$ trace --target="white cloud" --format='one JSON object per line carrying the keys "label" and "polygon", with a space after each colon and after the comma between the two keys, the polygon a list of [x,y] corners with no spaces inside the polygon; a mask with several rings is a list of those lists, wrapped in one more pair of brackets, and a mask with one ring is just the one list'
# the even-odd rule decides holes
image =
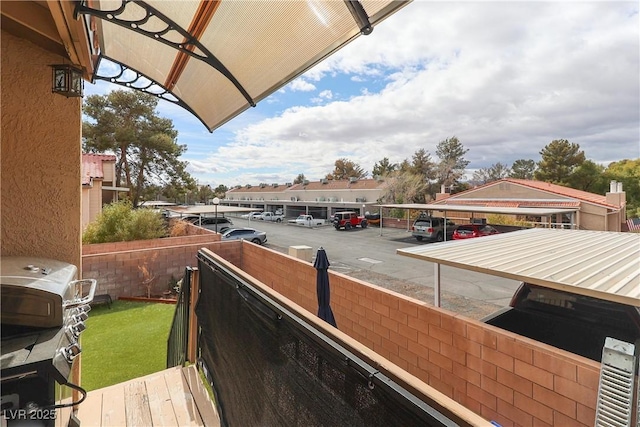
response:
{"label": "white cloud", "polygon": [[[243,121],[243,126],[236,126],[233,140],[214,149],[212,156],[204,161],[212,171],[220,171],[228,186],[259,177],[262,170],[269,170],[270,182],[286,182],[303,172],[309,179],[318,179],[330,172],[336,159],[346,156],[370,172],[374,163],[386,156],[397,163],[423,147],[435,157],[435,145],[442,140],[455,134],[468,150],[469,169],[477,169],[498,162],[509,164],[520,158],[539,160],[539,150],[554,139],[563,138],[579,144],[589,159],[602,163],[640,156],[640,40],[637,2],[554,2],[501,2],[491,3],[413,2],[375,28],[371,35],[359,38],[290,84],[291,90],[322,90],[316,98],[324,105],[296,105],[262,120]],[[340,89],[331,87],[332,77],[346,72],[355,85],[362,79],[384,82],[382,89],[361,88],[358,95],[346,100],[335,100],[334,94]]]}
{"label": "white cloud", "polygon": [[302,78],[299,78],[294,80],[287,86],[293,91],[299,91],[306,92],[315,91],[316,87],[312,84]]}

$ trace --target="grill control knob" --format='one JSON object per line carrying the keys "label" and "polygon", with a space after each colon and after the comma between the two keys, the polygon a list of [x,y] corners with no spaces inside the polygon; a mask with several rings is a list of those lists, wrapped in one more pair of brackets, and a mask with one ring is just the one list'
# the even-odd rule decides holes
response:
{"label": "grill control knob", "polygon": [[77,323],[79,323],[84,321],[88,318],[88,314],[84,312],[80,312],[72,316],[73,320]]}
{"label": "grill control knob", "polygon": [[70,363],[81,353],[81,348],[79,344],[77,343],[73,343],[63,349],[63,353],[67,361]]}
{"label": "grill control knob", "polygon": [[86,328],[86,326],[84,322],[80,321],[75,324],[68,326],[67,329],[71,334],[73,339],[77,340],[80,335]]}

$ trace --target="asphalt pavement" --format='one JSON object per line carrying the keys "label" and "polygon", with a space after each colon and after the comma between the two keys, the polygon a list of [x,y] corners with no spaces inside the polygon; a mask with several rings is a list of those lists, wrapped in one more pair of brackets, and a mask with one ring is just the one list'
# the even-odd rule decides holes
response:
{"label": "asphalt pavement", "polygon": [[[314,255],[319,247],[323,247],[326,251],[331,264],[330,269],[423,301],[433,305],[434,264],[429,262],[403,256],[396,254],[397,249],[435,243],[417,242],[406,229],[380,228],[376,226],[337,231],[330,225],[315,227],[243,219],[239,218],[232,218],[235,227],[250,227],[267,232],[267,247],[287,254],[290,246],[306,245],[312,247]],[[513,294],[519,285],[517,281],[446,266],[441,266],[441,303],[443,308],[463,314],[469,317],[478,319],[508,304]]]}

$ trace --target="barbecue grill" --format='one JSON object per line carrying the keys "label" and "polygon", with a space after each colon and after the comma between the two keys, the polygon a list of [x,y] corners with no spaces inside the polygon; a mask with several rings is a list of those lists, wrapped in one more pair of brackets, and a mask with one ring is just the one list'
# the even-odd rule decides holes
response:
{"label": "barbecue grill", "polygon": [[[71,264],[46,258],[24,257],[0,257],[1,342],[0,375],[2,418],[9,425],[54,426],[57,420],[58,425],[69,425],[74,420],[70,411],[63,411],[72,418],[60,421],[61,409],[78,405],[87,394],[76,382],[73,368],[75,361],[81,350],[79,339],[85,324],[96,287],[96,280],[77,280],[77,267]],[[83,396],[75,401],[71,396],[74,389]]]}

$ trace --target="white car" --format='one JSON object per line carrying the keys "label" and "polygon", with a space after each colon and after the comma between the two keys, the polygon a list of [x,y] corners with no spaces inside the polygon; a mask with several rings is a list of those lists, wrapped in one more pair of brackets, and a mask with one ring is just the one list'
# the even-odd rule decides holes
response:
{"label": "white car", "polygon": [[241,218],[246,219],[252,220],[261,219],[262,213],[260,212],[249,212],[251,213],[241,215]]}

